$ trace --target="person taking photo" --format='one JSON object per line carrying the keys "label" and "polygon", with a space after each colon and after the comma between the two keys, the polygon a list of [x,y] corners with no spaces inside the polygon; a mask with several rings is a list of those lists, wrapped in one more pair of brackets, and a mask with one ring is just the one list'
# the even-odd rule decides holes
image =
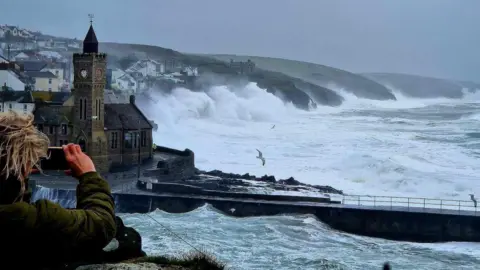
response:
{"label": "person taking photo", "polygon": [[76,189],[77,209],[65,209],[60,205],[44,198],[35,202],[30,202],[31,192],[28,188],[28,178],[30,174],[40,171],[39,164],[40,160],[47,157],[48,147],[50,142],[47,136],[35,128],[32,115],[21,115],[14,112],[0,113],[0,248],[2,252],[2,263],[7,265],[4,269],[22,269],[31,266],[35,269],[65,265],[73,261],[84,260],[98,253],[114,238],[116,231],[114,204],[109,185],[97,172],[91,159],[81,149],[79,145],[69,144],[63,147],[66,159],[70,167],[71,175],[79,181]]}

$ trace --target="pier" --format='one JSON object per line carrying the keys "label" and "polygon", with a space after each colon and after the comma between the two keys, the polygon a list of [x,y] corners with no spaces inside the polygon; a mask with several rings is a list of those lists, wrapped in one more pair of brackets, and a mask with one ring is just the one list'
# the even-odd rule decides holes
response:
{"label": "pier", "polygon": [[[123,213],[148,213],[157,209],[172,213],[183,213],[191,211],[207,203],[227,215],[238,217],[267,216],[287,214],[309,214],[314,215],[321,221],[333,229],[357,235],[367,236],[399,241],[424,242],[448,242],[452,241],[469,242],[480,242],[480,214],[471,201],[402,197],[351,195],[338,195],[318,198],[293,196],[239,193],[211,191],[205,190],[201,191],[196,187],[180,187],[173,185],[167,189],[168,184],[149,183],[148,188],[146,182],[139,181],[136,186],[130,183],[117,186],[114,195],[116,203],[116,211]],[[74,207],[75,190],[56,189],[54,197],[67,207]],[[157,185],[163,185],[153,192],[149,189]]]}

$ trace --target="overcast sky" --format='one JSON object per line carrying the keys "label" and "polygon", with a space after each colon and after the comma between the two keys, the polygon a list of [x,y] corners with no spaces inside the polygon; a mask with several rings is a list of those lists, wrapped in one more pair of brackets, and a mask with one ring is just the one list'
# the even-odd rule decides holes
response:
{"label": "overcast sky", "polygon": [[83,38],[88,28],[88,13],[95,13],[94,24],[98,38],[102,41],[151,44],[186,52],[239,54],[277,57],[308,61],[332,66],[355,72],[395,72],[480,81],[480,0],[262,0],[57,0],[3,0],[0,6],[0,24],[12,24],[54,35]]}

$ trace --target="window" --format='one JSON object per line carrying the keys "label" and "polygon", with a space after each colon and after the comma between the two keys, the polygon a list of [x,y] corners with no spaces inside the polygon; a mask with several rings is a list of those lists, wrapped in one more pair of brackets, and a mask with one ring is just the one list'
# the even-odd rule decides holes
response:
{"label": "window", "polygon": [[81,97],[79,100],[79,106],[80,116],[79,114],[80,119],[82,119],[83,113],[83,100]]}
{"label": "window", "polygon": [[79,101],[79,109],[80,107],[79,113],[80,111],[79,119],[84,120],[86,120],[87,104],[87,100],[84,98],[80,98]]}
{"label": "window", "polygon": [[49,85],[50,84],[52,84],[52,79],[50,77],[48,80]]}
{"label": "window", "polygon": [[59,74],[59,71],[57,70],[55,70],[55,74],[58,78]]}
{"label": "window", "polygon": [[134,132],[136,133],[133,133],[133,148],[137,148],[138,142],[138,132]]}
{"label": "window", "polygon": [[84,102],[83,106],[84,110],[83,111],[83,117],[84,121],[86,119],[87,105],[87,100],[85,99],[83,99],[83,104]]}
{"label": "window", "polygon": [[98,120],[100,120],[101,114],[101,103],[100,99],[96,99],[95,104],[95,112]]}
{"label": "window", "polygon": [[55,128],[54,126],[49,126],[49,132],[50,134],[54,134]]}
{"label": "window", "polygon": [[68,131],[68,127],[67,124],[62,124],[61,127],[61,134],[63,135],[67,135]]}
{"label": "window", "polygon": [[118,132],[111,132],[110,137],[111,135],[111,147],[112,149],[116,149],[118,146]]}
{"label": "window", "polygon": [[146,136],[147,134],[145,130],[144,130],[142,131],[141,132],[141,147],[146,147],[147,145],[147,136]]}
{"label": "window", "polygon": [[25,104],[24,103],[23,108],[24,113],[26,113],[28,108],[28,106],[29,105]]}
{"label": "window", "polygon": [[133,140],[132,132],[126,132],[124,138],[124,142],[125,148],[132,148],[132,138]]}
{"label": "window", "polygon": [[0,103],[0,111],[3,112],[2,105]]}
{"label": "window", "polygon": [[11,111],[13,106],[12,105],[10,102],[9,107],[9,111]]}
{"label": "window", "polygon": [[48,91],[52,91],[52,88],[48,88]]}

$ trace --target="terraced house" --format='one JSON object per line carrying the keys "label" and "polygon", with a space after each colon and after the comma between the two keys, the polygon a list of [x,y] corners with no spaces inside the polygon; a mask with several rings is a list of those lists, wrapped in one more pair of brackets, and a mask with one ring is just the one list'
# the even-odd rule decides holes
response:
{"label": "terraced house", "polygon": [[[106,172],[119,167],[128,167],[152,158],[152,124],[136,105],[134,96],[130,96],[129,100],[122,100],[112,96],[113,94],[105,90],[106,78],[107,55],[98,51],[98,42],[92,24],[83,42],[83,52],[73,54],[74,79],[73,83],[74,89],[69,93],[34,94],[36,99],[35,122],[39,130],[48,135],[53,145],[57,146],[71,142],[79,144],[82,148],[92,159],[100,172]],[[60,94],[68,95],[62,98]]]}

